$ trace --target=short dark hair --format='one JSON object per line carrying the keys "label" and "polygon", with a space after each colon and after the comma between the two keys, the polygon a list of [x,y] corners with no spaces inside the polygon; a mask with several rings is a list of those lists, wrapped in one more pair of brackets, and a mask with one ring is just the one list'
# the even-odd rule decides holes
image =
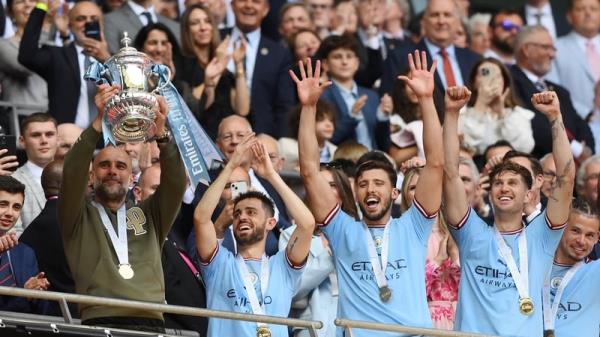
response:
{"label": "short dark hair", "polygon": [[581,198],[574,198],[572,202],[571,208],[571,212],[576,212],[583,215],[590,217],[595,217],[595,219],[598,215],[598,210],[592,205],[585,200]]}
{"label": "short dark hair", "polygon": [[355,37],[351,35],[331,35],[323,40],[320,46],[315,55],[317,59],[326,59],[334,50],[341,49],[351,50],[358,58],[359,44]]}
{"label": "short dark hair", "polygon": [[516,158],[520,157],[528,159],[529,162],[534,175],[536,176],[541,175],[543,175],[543,168],[539,160],[534,156],[528,153],[518,151],[514,150],[510,150],[512,151],[507,152],[503,158],[504,161],[510,160],[512,158]]}
{"label": "short dark hair", "polygon": [[514,173],[520,175],[528,188],[530,190],[533,184],[533,179],[529,170],[521,165],[513,162],[508,161],[504,161],[493,168],[489,174],[490,183],[491,185],[499,174],[509,171]]}
{"label": "short dark hair", "polygon": [[274,210],[274,205],[272,200],[267,196],[263,193],[258,191],[248,191],[237,196],[234,200],[234,209],[240,201],[248,199],[258,199],[262,204],[263,208],[269,217],[273,217],[275,213]]}
{"label": "short dark hair", "polygon": [[62,182],[62,175],[64,164],[63,160],[58,159],[49,163],[43,170],[41,178],[41,182],[46,198],[59,195],[60,189]]}
{"label": "short dark hair", "polygon": [[20,127],[20,132],[22,136],[29,125],[29,124],[37,122],[43,123],[44,122],[52,122],[56,128],[57,122],[55,118],[53,118],[50,114],[43,112],[36,112],[29,115],[21,122]]}
{"label": "short dark hair", "polygon": [[515,15],[519,16],[522,20],[524,23],[523,17],[521,13],[513,9],[503,9],[493,13],[493,14],[489,22],[489,27],[493,28],[497,27],[495,21],[498,16],[503,15],[509,16],[510,15]]}
{"label": "short dark hair", "polygon": [[395,187],[397,182],[397,174],[389,160],[383,153],[375,151],[370,151],[361,156],[357,162],[356,168],[355,179],[358,179],[365,171],[377,169],[381,169],[385,171],[391,183],[392,187]]}
{"label": "short dark hair", "polygon": [[0,176],[0,191],[2,191],[6,192],[10,194],[21,194],[24,198],[25,192],[25,185],[23,184],[19,181],[11,176]]}
{"label": "short dark hair", "polygon": [[483,157],[486,158],[489,151],[497,147],[505,147],[503,146],[509,147],[514,150],[514,147],[508,141],[504,140],[498,140],[498,141],[490,145],[484,150]]}

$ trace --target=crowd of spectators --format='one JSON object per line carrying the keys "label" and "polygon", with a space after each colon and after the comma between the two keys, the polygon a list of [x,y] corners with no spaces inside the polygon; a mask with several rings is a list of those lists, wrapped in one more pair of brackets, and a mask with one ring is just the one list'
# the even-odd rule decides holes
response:
{"label": "crowd of spectators", "polygon": [[[81,0],[1,0],[0,5],[0,101],[24,108],[18,131],[3,109],[0,121],[4,140],[16,141],[0,151],[0,285],[322,321],[321,337],[340,336],[335,318],[520,337],[600,335],[600,298],[593,284],[600,275],[600,221],[598,217],[600,174],[600,0],[526,0],[524,6],[481,11],[466,0]],[[101,146],[102,120],[107,102],[120,88],[86,81],[83,75],[92,62],[104,62],[120,51],[124,31],[134,47],[170,70],[170,79],[191,112],[224,157],[221,167],[209,167],[210,182],[191,185],[166,121],[170,106],[159,96],[155,122],[157,136],[149,141]],[[71,312],[88,325],[161,332],[166,328],[193,330],[204,336],[309,336],[308,330],[267,324],[166,314],[155,311],[71,304]],[[0,295],[0,310],[61,316],[59,303]],[[388,336],[359,329],[355,336]]]}

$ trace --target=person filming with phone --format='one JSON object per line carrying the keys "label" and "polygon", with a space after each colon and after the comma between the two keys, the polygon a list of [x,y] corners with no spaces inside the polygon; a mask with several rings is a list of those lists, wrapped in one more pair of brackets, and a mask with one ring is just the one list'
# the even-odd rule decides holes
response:
{"label": "person filming with phone", "polygon": [[493,58],[486,58],[476,64],[470,76],[470,83],[472,83],[472,95],[459,120],[459,133],[463,135],[463,143],[474,150],[476,155],[483,155],[486,148],[500,140],[506,140],[518,151],[530,153],[534,146],[534,142],[531,123],[535,113],[518,105],[513,95],[510,73],[501,62]]}
{"label": "person filming with phone", "polygon": [[74,38],[74,42],[62,47],[39,46],[40,36],[45,16],[51,11],[50,6],[51,1],[43,0],[36,4],[25,27],[19,51],[18,59],[21,64],[38,74],[48,83],[48,112],[60,123],[74,123],[83,129],[87,128],[94,119],[97,113],[94,101],[96,89],[94,84],[83,79],[85,71],[93,61],[105,62],[110,56],[103,32],[103,17],[101,9],[92,1],[78,1],[68,13],[68,28]]}

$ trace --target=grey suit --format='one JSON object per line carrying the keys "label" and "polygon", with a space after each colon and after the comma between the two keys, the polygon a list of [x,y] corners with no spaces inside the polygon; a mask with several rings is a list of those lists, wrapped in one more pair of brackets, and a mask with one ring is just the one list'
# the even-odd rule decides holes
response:
{"label": "grey suit", "polygon": [[[130,38],[133,40],[138,32],[143,26],[143,25],[139,18],[127,3],[120,9],[110,13],[105,16],[104,25],[104,35],[108,45],[109,51],[113,54],[117,52],[120,48],[120,41],[122,38],[123,32],[127,31]],[[164,24],[168,27],[178,40],[179,45],[180,43],[180,26],[177,22],[163,16],[157,15],[159,22]]]}
{"label": "grey suit", "polygon": [[21,211],[20,217],[14,227],[19,237],[24,230],[41,212],[45,205],[46,201],[45,195],[39,179],[32,174],[27,168],[26,166],[20,166],[12,175],[12,177],[18,180],[25,185],[25,198],[23,207]]}
{"label": "grey suit", "polygon": [[578,114],[584,119],[593,109],[594,89],[594,80],[586,56],[585,50],[578,44],[576,34],[572,31],[571,33],[558,39],[556,43],[557,51],[551,72],[546,76],[548,80],[559,84],[569,90],[573,104]]}

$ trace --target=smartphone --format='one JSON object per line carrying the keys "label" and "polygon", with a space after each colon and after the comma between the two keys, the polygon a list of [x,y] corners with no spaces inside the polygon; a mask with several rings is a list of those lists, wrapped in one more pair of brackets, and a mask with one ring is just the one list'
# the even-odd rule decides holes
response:
{"label": "smartphone", "polygon": [[99,21],[93,21],[89,22],[86,22],[84,32],[86,37],[94,39],[101,41],[100,26]]}
{"label": "smartphone", "polygon": [[493,82],[498,80],[499,71],[497,67],[493,67],[483,66],[480,69],[481,80],[481,84],[488,86],[492,86],[491,85],[495,83]]}
{"label": "smartphone", "polygon": [[[16,137],[13,135],[0,135],[0,149],[6,149],[9,151],[1,156],[3,157],[6,156],[16,156],[17,151],[16,144]],[[18,168],[16,167],[12,168],[7,169],[13,171],[14,171]]]}
{"label": "smartphone", "polygon": [[231,195],[232,199],[235,199],[240,195],[247,192],[248,190],[248,185],[245,181],[241,181],[239,182],[235,182],[231,183],[230,187],[231,191]]}

